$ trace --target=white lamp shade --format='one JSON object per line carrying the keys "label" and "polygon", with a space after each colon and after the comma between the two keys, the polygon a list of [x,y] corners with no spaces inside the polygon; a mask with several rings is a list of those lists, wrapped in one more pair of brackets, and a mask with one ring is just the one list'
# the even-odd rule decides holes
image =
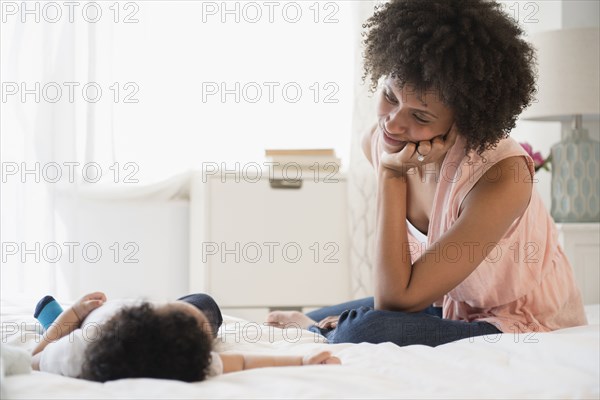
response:
{"label": "white lamp shade", "polygon": [[584,119],[598,120],[600,115],[599,60],[600,35],[598,27],[588,28],[557,30],[539,33],[531,36],[530,41],[537,50],[538,64],[538,77],[536,98],[530,107],[523,112],[521,118],[530,120],[547,121],[569,121],[577,114],[583,115]]}

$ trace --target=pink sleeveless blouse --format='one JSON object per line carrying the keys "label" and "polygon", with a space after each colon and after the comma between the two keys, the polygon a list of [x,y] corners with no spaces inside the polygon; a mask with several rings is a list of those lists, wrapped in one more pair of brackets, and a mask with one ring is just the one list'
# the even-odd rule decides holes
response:
{"label": "pink sleeveless blouse", "polygon": [[[568,327],[587,324],[580,292],[576,285],[571,266],[558,242],[558,232],[534,185],[530,202],[523,215],[514,221],[499,243],[484,243],[474,247],[472,251],[483,251],[488,245],[491,251],[481,264],[462,282],[443,297],[443,318],[467,321],[485,321],[493,324],[503,332],[545,332]],[[532,179],[534,173],[533,160],[514,139],[508,138],[500,141],[496,148],[485,152],[480,157],[474,150],[465,155],[465,139],[460,136],[446,155],[441,168],[428,228],[427,247],[434,245],[452,226],[458,218],[461,204],[469,192],[488,169],[496,163],[508,157],[525,156],[531,175],[520,177],[518,171],[514,172],[515,179]],[[420,257],[424,249],[420,242],[409,233],[408,238],[413,263]],[[372,135],[371,147],[373,164],[377,170],[379,166],[378,142],[381,137],[377,132]]]}

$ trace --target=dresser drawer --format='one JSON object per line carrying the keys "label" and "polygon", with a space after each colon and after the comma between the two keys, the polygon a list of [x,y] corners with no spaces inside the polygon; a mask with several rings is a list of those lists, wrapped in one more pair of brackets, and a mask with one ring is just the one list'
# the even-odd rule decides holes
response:
{"label": "dresser drawer", "polygon": [[300,188],[291,188],[280,182],[274,185],[267,177],[256,180],[210,178],[201,180],[199,175],[193,182],[191,205],[191,253],[190,290],[209,292],[224,307],[295,307],[327,305],[347,300],[349,296],[349,283],[347,233],[346,182],[341,178],[331,181],[303,179]]}
{"label": "dresser drawer", "polygon": [[600,302],[600,224],[596,223],[559,223],[557,225],[559,236],[559,242],[562,246],[574,270],[574,274],[577,284],[581,291],[584,304],[596,304]]}

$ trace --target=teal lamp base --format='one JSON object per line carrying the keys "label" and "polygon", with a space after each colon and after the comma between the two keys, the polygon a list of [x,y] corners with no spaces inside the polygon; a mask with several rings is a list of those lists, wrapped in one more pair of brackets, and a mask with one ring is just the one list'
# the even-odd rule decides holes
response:
{"label": "teal lamp base", "polygon": [[569,222],[573,223],[592,222],[600,222],[600,188],[599,184],[600,166],[600,142],[590,139],[586,129],[574,129],[569,136],[551,148],[552,162],[552,172],[551,191],[552,197],[551,214],[556,222]]}

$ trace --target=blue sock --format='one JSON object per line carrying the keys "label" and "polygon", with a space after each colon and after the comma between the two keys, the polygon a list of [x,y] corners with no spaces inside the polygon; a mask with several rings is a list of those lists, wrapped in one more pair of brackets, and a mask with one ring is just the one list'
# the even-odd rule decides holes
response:
{"label": "blue sock", "polygon": [[63,310],[56,300],[51,296],[47,295],[40,300],[37,305],[35,309],[34,316],[41,324],[46,331],[50,325],[51,325],[62,312]]}

